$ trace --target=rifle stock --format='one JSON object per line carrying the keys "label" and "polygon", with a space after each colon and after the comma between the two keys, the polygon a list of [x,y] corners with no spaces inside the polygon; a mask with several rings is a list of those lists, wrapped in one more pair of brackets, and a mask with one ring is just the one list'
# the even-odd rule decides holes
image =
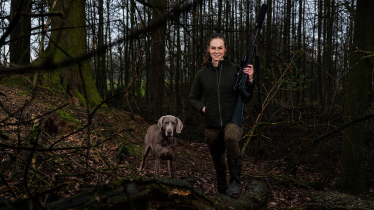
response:
{"label": "rifle stock", "polygon": [[249,64],[253,65],[253,61],[255,54],[255,43],[257,35],[262,26],[265,16],[267,8],[267,4],[263,4],[261,8],[259,16],[258,16],[256,28],[257,29],[253,43],[250,52],[249,56],[245,55],[243,55],[241,62],[241,66],[239,71],[237,74],[237,79],[236,83],[234,87],[234,90],[239,92],[235,107],[233,113],[231,123],[235,124],[239,126],[242,126],[243,118],[243,114],[245,103],[249,101],[252,96],[252,93],[248,91],[249,84],[248,79],[248,75],[244,73],[243,74],[243,69],[249,65]]}

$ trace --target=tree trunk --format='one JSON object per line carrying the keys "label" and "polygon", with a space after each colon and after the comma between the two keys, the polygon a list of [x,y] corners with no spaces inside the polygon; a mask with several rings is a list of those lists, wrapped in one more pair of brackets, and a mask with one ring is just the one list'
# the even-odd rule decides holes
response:
{"label": "tree trunk", "polygon": [[[125,74],[125,88],[127,88],[129,84],[130,76],[130,47],[131,49],[130,42],[128,41],[124,43],[124,47],[125,53],[124,52]],[[126,18],[123,16],[124,19],[126,19],[126,25],[128,26],[129,24],[129,18]],[[126,28],[124,26],[123,33],[125,37],[127,34]],[[127,10],[126,15],[128,17],[129,17],[129,10]]]}
{"label": "tree trunk", "polygon": [[[290,61],[290,34],[291,14],[291,0],[287,0],[286,2],[285,9],[286,10],[284,18],[285,19],[284,23],[283,40],[284,57],[284,61],[283,61],[288,67],[288,65]],[[283,84],[284,88],[284,89],[282,92],[282,101],[285,103],[287,103],[290,98],[289,96],[290,92],[288,84]]]}
{"label": "tree trunk", "polygon": [[220,33],[221,23],[222,25],[222,19],[221,21],[222,17],[222,0],[218,0],[218,17],[217,15],[218,20],[217,27],[216,25],[217,29],[216,32],[219,33]]}
{"label": "tree trunk", "polygon": [[[98,60],[97,58],[98,64],[96,74],[96,85],[101,96],[101,97],[105,99],[107,90],[106,77],[106,60],[105,51],[102,51],[98,53]],[[104,7],[104,2],[103,0],[99,0],[98,5],[99,22],[98,29],[98,47],[99,49],[103,47],[105,43],[104,38],[105,40],[104,33],[104,12],[103,5]]]}
{"label": "tree trunk", "polygon": [[[149,87],[150,75],[150,71],[151,67],[150,66],[151,54],[150,50],[146,50],[146,77],[145,94],[146,104],[149,104],[149,93],[150,85]],[[150,25],[151,23],[151,10],[147,10],[147,16],[149,17],[147,21],[147,24]],[[148,36],[147,38],[146,45],[146,49],[150,49],[151,45],[151,40]]]}
{"label": "tree trunk", "polygon": [[[130,44],[129,51],[129,66],[131,74],[133,76],[136,69],[136,67],[137,52],[137,48],[135,45],[135,41],[137,40],[131,39],[129,43]],[[136,25],[135,17],[136,19],[135,8],[135,2],[134,0],[130,0],[130,18],[126,18],[129,19],[130,19],[130,27],[131,31],[135,30],[136,29]],[[137,85],[133,85],[131,89],[132,96],[133,95],[135,95],[135,86]],[[131,76],[130,77],[131,79]]]}
{"label": "tree trunk", "polygon": [[[345,128],[340,173],[337,183],[337,187],[350,192],[359,193],[366,193],[365,166],[365,122],[360,122],[346,129]],[[369,110],[371,100],[373,63],[368,59],[362,59],[366,54],[355,52],[351,52],[351,65],[352,67],[348,74],[348,81],[345,99],[345,121],[350,121],[361,116]],[[374,52],[374,40],[372,35],[374,34],[374,4],[372,4],[371,0],[357,0],[357,6],[354,26],[353,45],[353,50],[359,49],[365,51]]]}
{"label": "tree trunk", "polygon": [[176,96],[175,94],[176,108],[176,113],[179,113],[183,110],[180,110],[180,97],[179,90],[180,92],[180,87],[184,87],[182,86],[180,86],[180,69],[182,69],[180,63],[181,57],[182,59],[181,45],[180,38],[181,40],[180,33],[180,28],[179,26],[175,26],[177,27],[177,55],[176,59],[177,59],[176,63],[176,67],[175,72],[176,70],[175,81],[175,88]]}
{"label": "tree trunk", "polygon": [[[87,53],[86,34],[86,30],[83,26],[85,25],[85,1],[69,0],[64,1],[57,1],[55,8],[56,11],[61,11],[65,14],[63,18],[56,16],[52,17],[52,31],[47,49],[41,54],[36,62],[59,62],[83,55]],[[50,86],[60,90],[67,91],[79,99],[82,104],[91,106],[95,106],[101,103],[102,99],[99,95],[93,79],[91,69],[88,60],[73,63],[69,66],[63,68],[59,68],[49,71],[44,74],[44,85],[50,85]],[[61,28],[73,28],[69,29],[61,30]],[[49,5],[53,5],[51,1]]]}
{"label": "tree trunk", "polygon": [[[26,65],[30,63],[30,36],[26,36],[31,33],[31,17],[21,16],[20,20],[12,31],[10,35],[10,40],[15,40],[10,43],[9,47],[10,57],[10,63],[17,65]],[[19,4],[23,1],[21,0],[11,0],[11,21],[15,17],[19,9],[19,12],[30,13],[31,11],[32,4],[30,0],[24,0],[22,5]]]}
{"label": "tree trunk", "polygon": [[326,40],[324,48],[324,66],[325,74],[324,81],[325,79],[324,92],[324,107],[326,108],[330,107],[332,94],[331,95],[332,89],[332,82],[333,78],[330,77],[335,75],[332,74],[332,36],[333,18],[332,13],[334,5],[332,4],[331,6],[331,0],[326,0],[325,3],[325,9],[327,18],[325,22],[325,28]]}
{"label": "tree trunk", "polygon": [[[157,27],[152,30],[151,58],[151,64],[152,68],[150,73],[149,90],[149,102],[148,111],[150,119],[155,120],[159,119],[162,115],[164,88],[165,72],[164,74],[165,64],[165,42],[166,26],[166,22]],[[154,0],[153,3],[154,7],[152,17],[153,23],[156,23],[160,21],[166,13],[166,0]]]}
{"label": "tree trunk", "polygon": [[[315,62],[313,59],[310,64],[311,64],[311,68],[310,70],[311,74],[310,81],[310,88],[308,84],[308,88],[310,91],[310,104],[313,104],[318,98],[318,94],[317,96],[318,91],[317,75],[315,67]],[[316,33],[315,35],[316,30],[314,29],[317,27],[313,27],[312,38],[312,49],[315,49],[315,45],[316,41],[315,42]],[[317,58],[316,53],[318,53],[319,52],[312,51],[311,53],[312,57],[311,55],[312,58]],[[313,26],[317,25],[316,24],[316,17],[314,17],[313,20]],[[315,8],[318,8],[318,2],[317,0],[314,4]],[[310,61],[310,59],[307,60]],[[304,8],[305,10],[305,7]],[[305,42],[305,39],[304,40]]]}
{"label": "tree trunk", "polygon": [[297,32],[297,44],[298,48],[297,51],[300,56],[297,61],[298,65],[297,66],[296,76],[297,80],[296,85],[298,81],[300,84],[294,88],[296,88],[296,100],[297,104],[299,104],[303,103],[302,98],[303,88],[304,82],[300,74],[303,72],[304,68],[302,68],[302,64],[306,61],[303,62],[302,57],[303,59],[301,52],[302,54],[302,43],[301,39],[302,39],[301,27],[303,20],[302,22],[303,6],[303,1],[301,0],[299,0],[299,12],[298,14],[299,16]]}
{"label": "tree trunk", "polygon": [[[109,61],[108,66],[110,66],[106,69],[109,69],[110,90],[110,95],[113,96],[115,87],[114,86],[114,74],[113,61],[112,46],[110,46],[108,54],[109,54]],[[112,42],[111,39],[111,30],[110,23],[112,22],[108,21],[107,24],[107,34],[106,36],[108,41],[107,44],[109,44]],[[111,4],[110,0],[107,0],[107,16],[108,20],[110,20],[110,4]],[[117,79],[117,88],[118,86],[118,77]]]}
{"label": "tree trunk", "polygon": [[317,86],[318,92],[318,96],[319,104],[323,104],[324,99],[323,96],[323,69],[321,68],[322,62],[322,55],[321,57],[322,49],[322,18],[323,20],[322,13],[322,8],[323,8],[322,4],[322,0],[319,0],[318,5],[318,37],[317,46],[317,66],[316,73],[318,80],[318,88]]}
{"label": "tree trunk", "polygon": [[[272,52],[270,51],[274,50],[272,46],[273,42],[272,41],[272,20],[273,11],[272,0],[267,0],[268,9],[267,10],[266,26],[265,43],[262,47],[265,52],[265,60],[264,65],[265,63],[265,69],[264,74],[265,78],[271,78],[271,61],[272,55],[271,57]],[[266,79],[265,81],[264,79],[266,89],[270,89],[272,84],[270,79]]]}

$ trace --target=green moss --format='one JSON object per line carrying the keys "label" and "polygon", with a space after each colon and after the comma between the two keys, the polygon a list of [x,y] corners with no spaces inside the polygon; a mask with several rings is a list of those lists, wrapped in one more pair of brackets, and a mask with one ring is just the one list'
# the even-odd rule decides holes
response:
{"label": "green moss", "polygon": [[257,195],[256,194],[253,198],[257,201],[261,201],[261,197]]}
{"label": "green moss", "polygon": [[128,141],[125,140],[129,138],[127,137],[124,138],[126,139],[120,139],[124,142],[122,143],[123,147],[123,148],[120,149],[122,150],[117,152],[120,153],[116,155],[119,155],[121,153],[125,153],[127,155],[132,156],[136,156],[140,158],[141,158],[141,156],[142,148],[140,146],[132,144],[129,144]]}
{"label": "green moss", "polygon": [[284,178],[283,178],[279,176],[277,176],[276,178],[275,176],[274,183],[276,185],[284,185],[285,183],[285,182]]}
{"label": "green moss", "polygon": [[83,95],[81,94],[77,88],[76,87],[73,91],[73,95],[78,98],[79,102],[85,107],[87,106],[87,102]]}
{"label": "green moss", "polygon": [[19,96],[23,96],[28,94],[28,91],[23,91],[18,93]]}
{"label": "green moss", "polygon": [[80,121],[76,120],[76,117],[72,114],[62,110],[57,110],[56,113],[61,117],[62,121],[67,122],[73,122],[78,125],[81,126],[82,126],[82,123]]}
{"label": "green moss", "polygon": [[24,89],[31,90],[25,83],[25,78],[23,78],[19,76],[15,75],[16,76],[10,76],[4,77],[1,81],[4,85],[11,86],[16,86],[20,87]]}
{"label": "green moss", "polygon": [[169,188],[165,185],[164,185],[159,182],[152,182],[148,184],[145,187],[150,190],[155,189],[160,191],[161,193],[169,195]]}
{"label": "green moss", "polygon": [[43,75],[43,83],[42,81],[43,86],[50,87],[59,91],[61,91],[65,92],[65,91],[64,87],[60,84],[60,79],[61,75],[60,71],[55,69],[56,70],[48,71]]}

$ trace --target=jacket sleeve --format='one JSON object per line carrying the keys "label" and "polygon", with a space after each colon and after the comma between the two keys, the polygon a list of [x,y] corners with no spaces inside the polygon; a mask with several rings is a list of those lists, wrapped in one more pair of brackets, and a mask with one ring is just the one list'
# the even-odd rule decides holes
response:
{"label": "jacket sleeve", "polygon": [[189,94],[188,99],[191,105],[197,110],[201,113],[203,113],[202,110],[202,109],[205,105],[201,100],[203,93],[202,83],[201,76],[201,71],[199,71],[195,77],[194,80],[193,84],[190,91],[190,96]]}
{"label": "jacket sleeve", "polygon": [[253,95],[253,90],[255,85],[255,81],[253,80],[250,84],[248,81],[248,86],[246,90],[250,95],[249,96],[244,102],[245,103],[249,102]]}
{"label": "jacket sleeve", "polygon": [[253,78],[252,83],[249,83],[248,81],[248,86],[247,91],[253,93],[253,90],[255,86],[255,81]]}

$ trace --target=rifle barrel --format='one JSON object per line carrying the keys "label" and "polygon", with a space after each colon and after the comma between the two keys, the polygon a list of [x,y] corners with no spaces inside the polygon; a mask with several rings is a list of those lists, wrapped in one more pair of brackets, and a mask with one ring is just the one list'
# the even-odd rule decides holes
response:
{"label": "rifle barrel", "polygon": [[[234,87],[234,90],[238,90],[239,94],[236,103],[233,113],[231,123],[233,123],[239,126],[242,126],[243,116],[244,106],[247,101],[251,98],[252,94],[247,91],[248,85],[247,86],[248,75],[243,73],[243,69],[249,64],[253,64],[254,55],[255,49],[255,42],[259,31],[262,27],[263,22],[266,14],[267,6],[266,4],[263,4],[261,8],[260,13],[257,20],[256,31],[255,35],[249,56],[244,55],[242,59],[242,62],[240,70],[238,73],[238,76],[237,81]],[[243,59],[245,59],[245,63],[244,61]]]}

